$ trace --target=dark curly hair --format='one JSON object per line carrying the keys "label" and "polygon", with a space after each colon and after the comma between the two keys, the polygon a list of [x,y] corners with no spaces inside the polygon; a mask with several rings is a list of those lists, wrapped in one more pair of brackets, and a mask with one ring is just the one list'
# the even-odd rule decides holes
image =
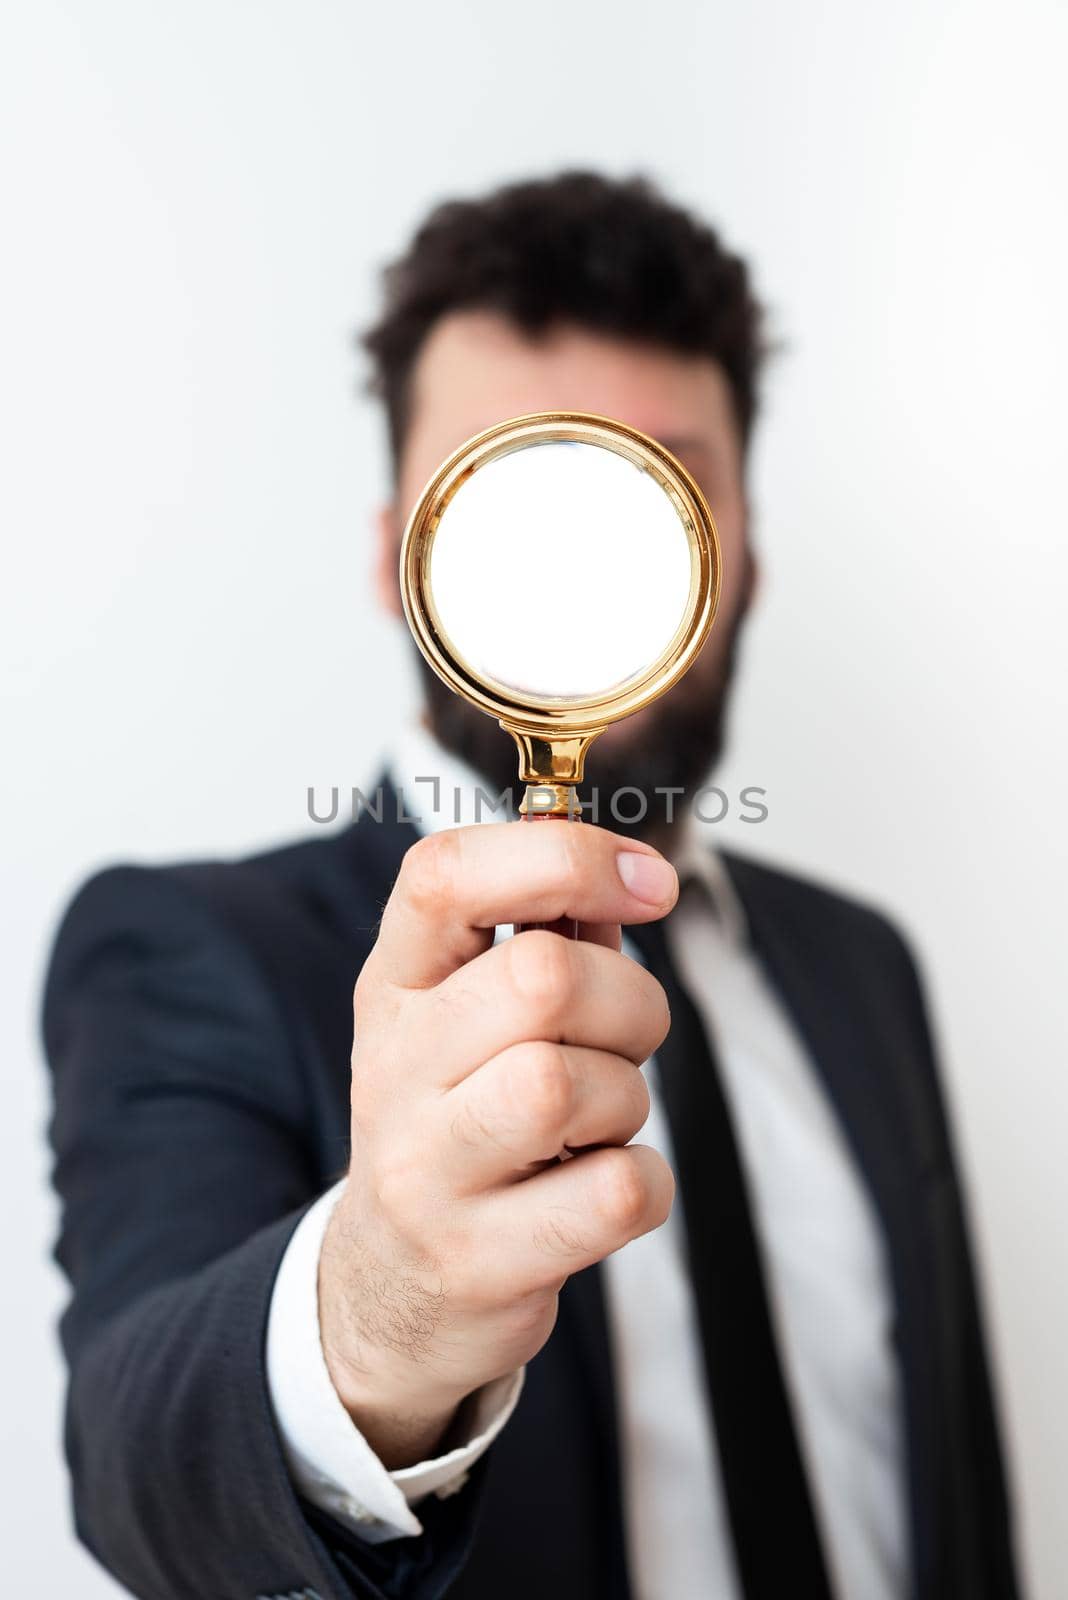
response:
{"label": "dark curly hair", "polygon": [[451,310],[496,310],[532,336],[561,321],[714,359],[727,375],[743,446],[748,443],[756,413],[758,380],[765,354],[763,309],[752,292],[747,264],[725,248],[714,230],[668,199],[646,178],[613,179],[592,172],[568,171],[552,177],[509,184],[479,199],[448,201],[437,206],[418,230],[406,253],[384,270],[384,313],[361,341],[373,360],[372,391],[384,399],[394,460],[399,460],[408,420],[411,376],[422,345],[436,321]]}

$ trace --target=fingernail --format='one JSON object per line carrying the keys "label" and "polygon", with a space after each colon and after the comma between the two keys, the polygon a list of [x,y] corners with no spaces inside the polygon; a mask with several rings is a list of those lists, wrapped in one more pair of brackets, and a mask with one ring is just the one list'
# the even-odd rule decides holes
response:
{"label": "fingernail", "polygon": [[628,891],[638,899],[650,905],[663,905],[673,900],[676,889],[676,874],[671,864],[659,856],[628,852],[617,854],[617,868],[620,877]]}

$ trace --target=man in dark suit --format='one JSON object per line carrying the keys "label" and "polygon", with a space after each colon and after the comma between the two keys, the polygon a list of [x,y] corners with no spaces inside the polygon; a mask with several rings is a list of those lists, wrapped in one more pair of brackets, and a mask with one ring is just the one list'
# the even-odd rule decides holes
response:
{"label": "man in dark suit", "polygon": [[[503,733],[427,677],[425,725],[403,739],[367,810],[351,828],[243,862],[115,868],[91,880],[65,916],[47,980],[44,1033],[55,1079],[55,1180],[64,1204],[58,1255],[74,1286],[62,1333],[71,1368],[67,1437],[79,1534],[108,1569],[145,1599],[380,1596],[637,1600],[838,1595],[839,1600],[1010,1600],[1017,1592],[996,1420],[957,1170],[916,972],[901,937],[879,913],[793,877],[706,848],[691,829],[692,802],[718,753],[735,646],[754,586],[743,477],[762,349],[761,319],[743,264],[706,228],[644,185],[573,174],[439,209],[387,278],[387,310],[368,340],[389,414],[397,493],[379,522],[379,589],[395,611],[398,530],[423,481],[452,447],[505,415],[573,408],[618,416],[665,441],[703,483],[725,553],[721,618],[695,668],[665,700],[603,736],[595,764],[599,794],[637,785],[648,803],[632,827],[479,827],[469,811],[475,785],[508,788],[514,756]],[[435,802],[415,824],[403,807],[431,777],[455,792],[462,828]],[[501,925],[565,915],[584,924],[577,944],[545,931],[499,938]]]}

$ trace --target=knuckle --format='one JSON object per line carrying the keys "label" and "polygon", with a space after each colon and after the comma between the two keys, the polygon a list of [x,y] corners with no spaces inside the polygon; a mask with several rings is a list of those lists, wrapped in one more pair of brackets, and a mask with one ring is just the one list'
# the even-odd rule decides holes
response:
{"label": "knuckle", "polygon": [[661,981],[645,969],[640,967],[641,982],[650,1016],[656,1018],[663,1018],[666,1024],[670,1014],[666,992]]}
{"label": "knuckle", "polygon": [[645,993],[644,1011],[647,1030],[648,1054],[652,1054],[664,1041],[670,1031],[671,1016],[666,994],[662,984],[649,974],[643,972],[642,976]]}
{"label": "knuckle", "polygon": [[425,1178],[425,1171],[421,1163],[414,1159],[407,1147],[394,1141],[386,1154],[380,1153],[375,1174],[374,1188],[379,1210],[386,1216],[394,1220],[408,1217],[419,1209]]}
{"label": "knuckle", "polygon": [[535,1131],[555,1131],[565,1123],[573,1107],[574,1087],[565,1052],[560,1046],[549,1041],[539,1041],[519,1051],[515,1068],[519,1081],[518,1097],[522,1104],[526,1119]]}
{"label": "knuckle", "polygon": [[635,1069],[631,1063],[626,1062],[627,1088],[630,1104],[630,1120],[635,1133],[643,1126],[648,1118],[651,1107],[651,1100],[649,1086],[643,1074]]}
{"label": "knuckle", "polygon": [[599,1187],[599,1210],[612,1228],[628,1232],[640,1226],[646,1214],[650,1198],[648,1182],[632,1152],[622,1149],[606,1157],[600,1174]]}
{"label": "knuckle", "polygon": [[556,1319],[558,1306],[557,1295],[553,1290],[537,1289],[520,1295],[509,1304],[505,1319],[509,1336],[523,1341],[536,1340],[539,1346],[548,1338]]}
{"label": "knuckle", "polygon": [[438,910],[452,899],[456,876],[457,841],[451,829],[424,836],[409,848],[403,860],[398,880],[404,893],[416,910]]}
{"label": "knuckle", "polygon": [[546,1012],[551,1014],[567,1003],[574,979],[569,943],[557,934],[542,930],[531,930],[511,940],[509,944],[510,974],[512,984],[521,1001],[539,1014]]}
{"label": "knuckle", "polygon": [[671,1013],[666,997],[662,994],[661,1000],[658,1010],[654,1032],[655,1041],[653,1047],[654,1051],[662,1045],[670,1032],[671,1024]]}
{"label": "knuckle", "polygon": [[666,1221],[672,1210],[676,1187],[674,1174],[666,1162],[662,1162],[661,1181],[655,1187],[651,1204],[651,1225],[658,1228]]}

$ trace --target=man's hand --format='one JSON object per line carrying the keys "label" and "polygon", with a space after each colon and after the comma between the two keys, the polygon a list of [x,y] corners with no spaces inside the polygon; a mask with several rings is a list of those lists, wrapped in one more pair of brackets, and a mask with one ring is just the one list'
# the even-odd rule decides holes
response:
{"label": "man's hand", "polygon": [[[547,821],[452,830],[425,838],[409,850],[384,913],[378,940],[356,983],[350,1173],[327,1234],[319,1273],[323,1347],[334,1384],[352,1417],[388,1468],[410,1464],[432,1452],[466,1394],[523,1364],[544,1344],[555,1321],[558,1294],[566,1278],[666,1220],[675,1188],[668,1164],[650,1148],[628,1144],[648,1116],[648,1092],[639,1067],[663,1040],[670,1020],[662,986],[619,951],[620,924],[652,921],[668,912],[679,892],[674,870],[656,851],[593,826]],[[579,918],[584,938],[573,943],[551,932],[529,931],[493,947],[494,926],[515,921],[546,922],[562,916]]]}

